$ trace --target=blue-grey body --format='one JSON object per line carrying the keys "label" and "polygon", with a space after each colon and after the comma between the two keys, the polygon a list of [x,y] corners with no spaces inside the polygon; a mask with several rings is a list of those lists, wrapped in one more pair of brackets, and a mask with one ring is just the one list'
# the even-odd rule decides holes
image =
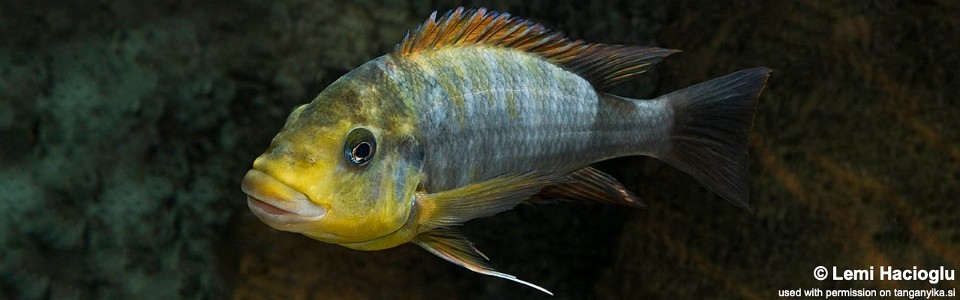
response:
{"label": "blue-grey body", "polygon": [[419,138],[425,152],[422,183],[427,192],[447,190],[511,173],[534,171],[566,174],[598,161],[628,155],[652,155],[669,147],[669,133],[672,122],[672,111],[665,101],[625,99],[600,92],[587,80],[533,54],[509,49],[486,47],[473,47],[448,51],[438,51],[407,59],[393,67],[384,67],[391,56],[385,56],[369,63],[381,65],[384,72],[395,72],[393,79],[410,93],[422,96],[413,103]]}

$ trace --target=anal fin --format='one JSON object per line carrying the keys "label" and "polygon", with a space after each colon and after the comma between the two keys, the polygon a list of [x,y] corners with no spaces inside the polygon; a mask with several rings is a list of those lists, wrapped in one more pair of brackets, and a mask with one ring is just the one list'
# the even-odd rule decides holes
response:
{"label": "anal fin", "polygon": [[565,176],[568,181],[552,185],[546,187],[527,202],[533,204],[550,203],[556,201],[584,201],[605,203],[640,208],[646,207],[638,197],[627,189],[614,178],[592,167],[587,166]]}
{"label": "anal fin", "polygon": [[486,263],[489,259],[478,250],[473,244],[457,231],[451,228],[440,228],[420,234],[413,242],[428,251],[450,262],[463,267],[477,273],[509,280],[529,286],[553,296],[553,293],[539,286],[519,279],[515,276],[497,271]]}

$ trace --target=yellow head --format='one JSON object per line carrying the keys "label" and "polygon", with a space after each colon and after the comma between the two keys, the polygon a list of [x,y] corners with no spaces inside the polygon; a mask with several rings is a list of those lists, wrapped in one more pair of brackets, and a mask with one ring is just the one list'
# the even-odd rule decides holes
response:
{"label": "yellow head", "polygon": [[291,113],[282,129],[265,152],[254,161],[253,167],[243,179],[242,189],[248,196],[248,205],[253,213],[265,223],[279,230],[301,233],[318,240],[365,250],[375,250],[392,247],[408,241],[415,233],[410,224],[413,201],[420,178],[423,152],[414,134],[414,121],[409,103],[391,80],[395,67],[386,57],[367,63],[338,80],[318,95],[311,103],[300,106]]}

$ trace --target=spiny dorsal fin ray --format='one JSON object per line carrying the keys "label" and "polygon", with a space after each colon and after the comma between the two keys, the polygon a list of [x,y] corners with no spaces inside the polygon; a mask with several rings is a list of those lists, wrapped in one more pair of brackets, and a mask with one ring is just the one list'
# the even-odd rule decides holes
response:
{"label": "spiny dorsal fin ray", "polygon": [[680,51],[651,47],[639,47],[593,43],[587,43],[581,40],[573,40],[558,32],[547,29],[543,25],[495,11],[488,11],[484,8],[466,10],[460,7],[447,13],[438,20],[436,11],[423,23],[405,36],[403,40],[395,47],[395,53],[402,57],[425,51],[455,46],[474,45],[485,45],[511,48],[536,54],[583,77],[598,87],[608,86],[631,77],[645,72],[653,65],[669,55]]}

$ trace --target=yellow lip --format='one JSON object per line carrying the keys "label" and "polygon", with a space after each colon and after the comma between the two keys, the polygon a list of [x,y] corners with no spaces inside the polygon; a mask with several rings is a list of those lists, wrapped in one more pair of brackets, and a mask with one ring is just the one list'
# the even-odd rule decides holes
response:
{"label": "yellow lip", "polygon": [[305,222],[314,222],[323,218],[327,211],[325,207],[311,202],[307,196],[270,175],[258,170],[252,169],[247,172],[242,181],[241,190],[248,195],[247,202],[250,209],[261,221],[282,230],[287,228],[278,228]]}

